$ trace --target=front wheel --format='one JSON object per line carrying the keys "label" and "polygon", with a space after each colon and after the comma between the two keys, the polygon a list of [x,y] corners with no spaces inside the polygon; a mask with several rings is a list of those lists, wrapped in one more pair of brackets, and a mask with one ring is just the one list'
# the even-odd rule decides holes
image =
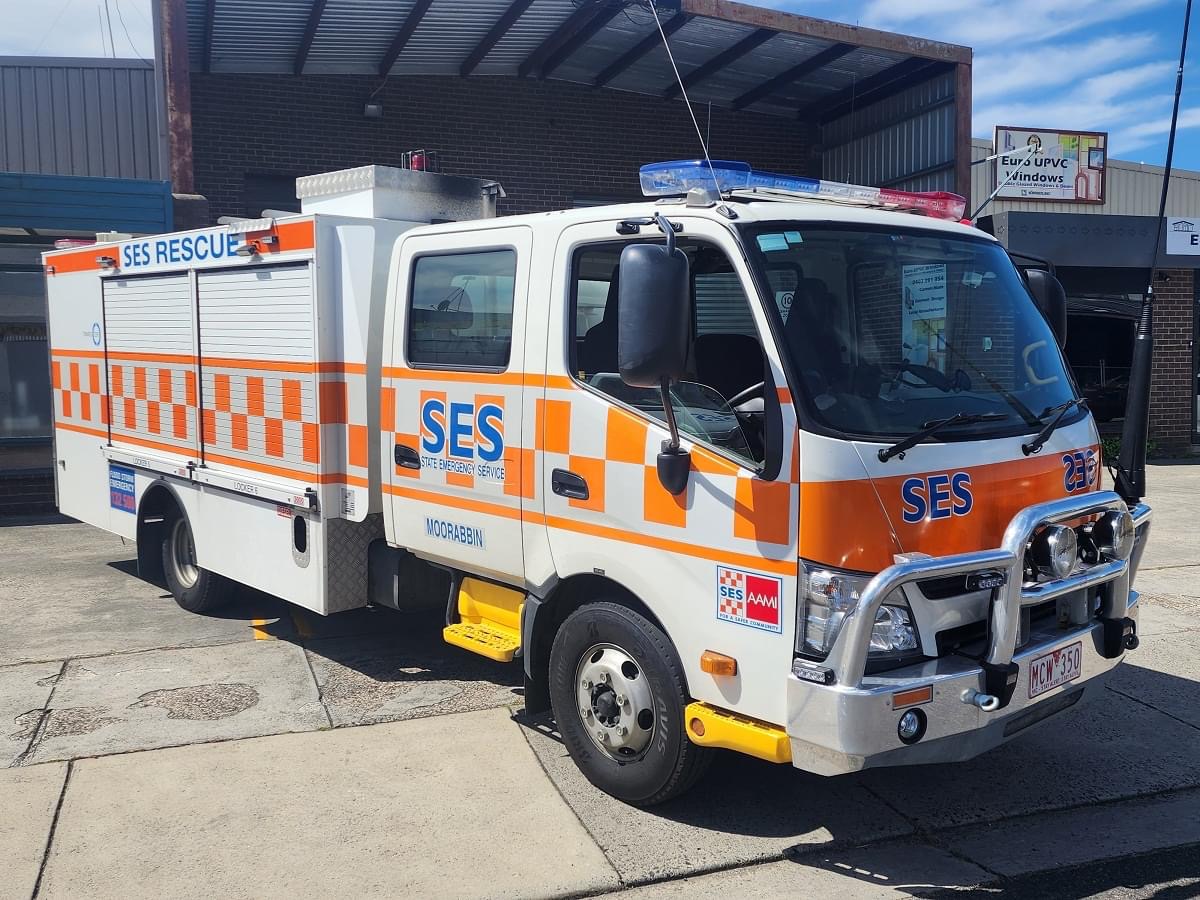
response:
{"label": "front wheel", "polygon": [[586,605],[570,615],[556,634],[550,658],[550,693],[555,719],[572,759],[592,784],[615,797],[636,806],[652,806],[684,793],[700,778],[711,758],[711,751],[690,742],[684,732],[684,709],[689,699],[680,662],[666,635],[647,619],[628,608],[608,601]]}
{"label": "front wheel", "polygon": [[194,542],[190,524],[182,512],[167,522],[166,536],[162,546],[162,562],[167,585],[177,603],[185,610],[195,613],[204,613],[218,608],[232,600],[235,584],[226,578],[197,565]]}

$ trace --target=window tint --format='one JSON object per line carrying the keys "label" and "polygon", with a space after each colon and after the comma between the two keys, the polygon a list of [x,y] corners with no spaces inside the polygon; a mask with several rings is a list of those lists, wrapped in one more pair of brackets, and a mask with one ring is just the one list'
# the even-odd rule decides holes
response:
{"label": "window tint", "polygon": [[508,363],[511,349],[516,257],[515,251],[506,249],[418,257],[414,265],[408,319],[407,357],[410,364],[472,368],[504,368]]}
{"label": "window tint", "polygon": [[[678,244],[688,257],[691,276],[693,323],[687,376],[672,388],[671,399],[680,430],[691,437],[717,447],[753,465],[762,460],[760,422],[741,418],[727,403],[732,397],[764,380],[764,360],[762,347],[742,283],[725,253],[711,245],[681,237]],[[633,388],[622,383],[617,367],[617,328],[620,254],[626,243],[606,243],[584,247],[575,253],[572,277],[575,327],[572,369],[582,381],[655,419],[666,418],[659,391]]]}

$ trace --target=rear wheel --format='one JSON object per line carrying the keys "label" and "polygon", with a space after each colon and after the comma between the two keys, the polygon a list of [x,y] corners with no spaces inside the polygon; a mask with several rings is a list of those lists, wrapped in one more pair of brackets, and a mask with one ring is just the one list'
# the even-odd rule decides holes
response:
{"label": "rear wheel", "polygon": [[629,608],[608,601],[584,606],[570,615],[556,634],[550,658],[550,692],[555,718],[572,759],[593,785],[627,803],[649,807],[684,793],[701,776],[711,758],[711,752],[690,742],[684,732],[684,711],[688,698],[681,665],[672,645],[660,628]]}
{"label": "rear wheel", "polygon": [[168,521],[166,534],[162,547],[163,570],[168,587],[177,603],[184,609],[194,613],[208,612],[228,603],[233,597],[235,583],[197,565],[194,542],[190,525],[185,515],[181,512]]}

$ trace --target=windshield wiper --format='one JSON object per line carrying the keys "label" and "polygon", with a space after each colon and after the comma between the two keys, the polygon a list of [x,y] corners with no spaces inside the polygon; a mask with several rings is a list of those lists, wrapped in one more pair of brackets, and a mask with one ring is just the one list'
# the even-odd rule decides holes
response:
{"label": "windshield wiper", "polygon": [[1010,418],[1006,413],[966,413],[960,412],[951,416],[926,422],[921,429],[890,446],[879,450],[877,455],[881,462],[886,462],[892,457],[904,454],[907,450],[946,427],[959,424],[973,424]]}
{"label": "windshield wiper", "polygon": [[1022,444],[1022,451],[1026,456],[1038,453],[1065,416],[1076,406],[1082,409],[1087,409],[1086,399],[1075,398],[1055,406],[1046,408],[1038,418],[1039,422],[1048,415],[1054,415],[1054,418],[1044,425],[1041,430],[1031,441]]}

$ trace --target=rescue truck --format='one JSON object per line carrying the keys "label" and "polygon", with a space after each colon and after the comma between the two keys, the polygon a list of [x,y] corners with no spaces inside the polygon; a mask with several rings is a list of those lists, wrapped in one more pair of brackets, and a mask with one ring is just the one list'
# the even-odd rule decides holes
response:
{"label": "rescue truck", "polygon": [[634,805],[654,805],[689,788],[717,747],[829,776],[873,767],[966,760],[1076,705],[1137,645],[1138,595],[1130,586],[1148,536],[1151,512],[1135,493],[1102,490],[1099,434],[1064,360],[1065,294],[1049,270],[1015,263],[995,239],[961,222],[965,201],[951,194],[899,192],[760,172],[741,162],[656,162],[641,169],[643,203],[495,218],[496,183],[372,166],[298,179],[302,214],[145,237],[122,237],[46,253],[59,506],[63,513],[135,541],[142,575],[163,579],[182,608],[207,613],[245,584],[324,615],[370,604],[405,609],[445,597],[445,642],[523,668],[528,712],[551,711],[572,758],[595,786]]}

